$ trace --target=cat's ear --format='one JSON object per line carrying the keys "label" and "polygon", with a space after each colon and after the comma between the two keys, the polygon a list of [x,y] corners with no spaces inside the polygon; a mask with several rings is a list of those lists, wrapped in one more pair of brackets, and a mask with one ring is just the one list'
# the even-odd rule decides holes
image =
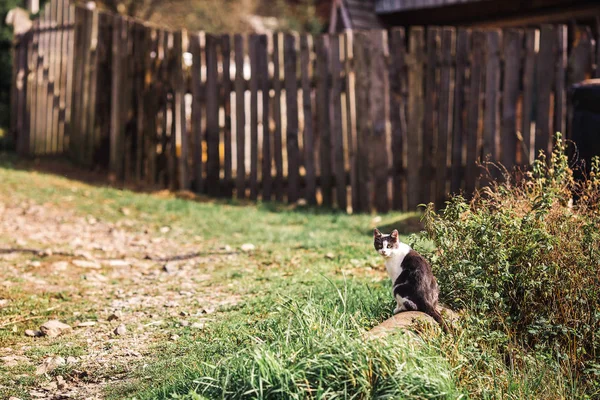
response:
{"label": "cat's ear", "polygon": [[390,236],[395,240],[399,239],[398,238],[398,232],[395,228],[391,233]]}
{"label": "cat's ear", "polygon": [[381,237],[382,235],[382,234],[376,227],[373,232],[373,236],[376,237]]}

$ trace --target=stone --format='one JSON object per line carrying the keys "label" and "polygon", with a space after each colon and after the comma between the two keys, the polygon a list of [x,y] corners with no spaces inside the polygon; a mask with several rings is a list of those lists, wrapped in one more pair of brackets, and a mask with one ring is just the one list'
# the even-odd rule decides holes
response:
{"label": "stone", "polygon": [[335,258],[335,254],[331,252],[328,252],[325,256],[325,258],[329,259],[333,259]]}
{"label": "stone", "polygon": [[76,357],[70,356],[68,358],[67,356],[66,363],[69,365],[77,364],[78,360]]}
{"label": "stone", "polygon": [[174,341],[178,340],[180,336],[176,334],[174,334],[170,336],[170,339]]}
{"label": "stone", "polygon": [[58,367],[66,364],[66,360],[63,357],[58,356],[54,357],[49,357],[44,360],[41,365],[38,366],[35,372],[36,375],[42,375],[46,373],[50,372]]}
{"label": "stone", "polygon": [[164,234],[169,232],[171,229],[171,228],[167,226],[164,226],[160,228],[160,232]]}
{"label": "stone", "polygon": [[256,246],[254,244],[250,243],[246,243],[241,246],[241,250],[245,252],[250,252],[254,250],[255,250]]}
{"label": "stone", "polygon": [[42,332],[38,330],[33,330],[29,329],[24,331],[25,335],[29,337],[38,337],[43,336]]}
{"label": "stone", "polygon": [[56,271],[63,271],[67,270],[69,263],[66,261],[59,261],[51,264],[51,268],[55,270]]}
{"label": "stone", "polygon": [[191,325],[191,328],[196,329],[203,329],[205,324],[203,323],[196,322]]}
{"label": "stone", "polygon": [[106,261],[106,265],[110,267],[117,268],[125,268],[130,267],[130,263],[124,260],[120,260],[116,259],[114,260],[110,260]]}
{"label": "stone", "polygon": [[99,269],[102,267],[101,266],[98,262],[89,260],[72,260],[71,262],[76,266],[81,268],[94,269]]}
{"label": "stone", "polygon": [[52,337],[56,337],[71,330],[72,327],[57,320],[51,320],[40,326],[40,330],[44,336]]}
{"label": "stone", "polygon": [[171,274],[176,273],[179,269],[176,263],[172,262],[167,262],[163,267],[163,271],[168,273]]}
{"label": "stone", "polygon": [[179,325],[183,327],[187,327],[190,326],[190,322],[185,320],[181,320],[180,322],[179,320]]}
{"label": "stone", "polygon": [[[405,311],[397,314],[366,332],[365,336],[367,339],[382,338],[399,330],[409,330],[417,324],[422,323],[430,324],[437,327],[438,325],[432,317],[420,311]],[[444,307],[438,306],[438,310],[442,315],[445,321],[450,325],[450,322],[457,319],[458,315],[451,310]]]}
{"label": "stone", "polygon": [[118,311],[116,311],[108,316],[108,321],[118,320],[122,318],[122,312],[117,310]]}
{"label": "stone", "polygon": [[14,396],[10,396],[8,400],[22,400],[19,398]]}
{"label": "stone", "polygon": [[15,355],[10,355],[12,356],[8,356],[0,357],[0,359],[6,367],[14,367],[20,364],[29,364],[29,360],[27,357],[23,356]]}
{"label": "stone", "polygon": [[78,323],[77,327],[90,327],[96,325],[96,322],[94,321],[84,321],[86,322],[82,322]]}
{"label": "stone", "polygon": [[125,325],[124,324],[120,324],[120,325],[116,327],[114,331],[113,331],[115,335],[123,335],[127,333],[127,329]]}

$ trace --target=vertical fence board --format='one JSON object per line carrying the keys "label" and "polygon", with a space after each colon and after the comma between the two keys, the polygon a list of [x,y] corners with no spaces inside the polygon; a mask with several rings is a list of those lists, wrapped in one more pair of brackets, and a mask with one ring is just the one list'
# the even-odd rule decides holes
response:
{"label": "vertical fence board", "polygon": [[441,207],[447,196],[448,190],[447,178],[449,174],[448,165],[450,145],[448,146],[451,142],[450,138],[453,122],[453,94],[452,92],[454,80],[452,74],[452,61],[455,56],[456,32],[454,28],[444,28],[442,32],[441,45],[442,59],[440,77],[440,91],[438,115],[438,127],[436,159],[436,166],[435,203],[438,208]]}
{"label": "vertical fence board", "polygon": [[350,177],[349,181],[351,190],[351,203],[353,212],[357,208],[359,203],[358,182],[357,147],[356,140],[356,121],[355,82],[355,77],[352,66],[353,60],[353,35],[352,31],[345,32],[344,55],[345,86],[346,102],[346,138]]}
{"label": "vertical fence board", "polygon": [[342,83],[341,76],[340,45],[340,35],[335,34],[330,37],[330,50],[331,74],[332,80],[329,107],[330,105],[330,123],[333,163],[333,167],[335,178],[336,196],[337,207],[345,211],[347,207],[346,179],[343,140],[343,133],[341,103],[341,87]]}
{"label": "vertical fence board", "polygon": [[503,50],[505,62],[504,72],[502,112],[501,145],[501,156],[500,161],[505,168],[510,171],[516,165],[517,137],[517,106],[520,94],[519,89],[520,81],[519,76],[521,68],[521,54],[523,39],[523,32],[519,30],[510,30],[505,33],[504,37]]}
{"label": "vertical fence board", "polygon": [[305,198],[309,205],[316,205],[316,180],[315,165],[314,140],[312,102],[312,93],[311,82],[312,76],[311,53],[312,37],[309,35],[302,35],[300,47],[301,55],[301,74],[304,123],[304,146],[306,178],[306,185]]}
{"label": "vertical fence board", "polygon": [[354,67],[356,80],[355,93],[357,106],[360,105],[361,109],[356,113],[357,147],[357,187],[352,189],[358,191],[358,200],[356,206],[352,208],[354,212],[370,212],[373,207],[371,192],[372,194],[369,171],[371,170],[369,157],[368,138],[370,134],[371,125],[368,112],[365,112],[370,101],[369,72],[370,63],[369,42],[366,32],[355,32],[353,39],[354,43],[353,56],[354,54]]}
{"label": "vertical fence board", "polygon": [[272,178],[271,171],[272,167],[271,144],[269,107],[270,100],[269,89],[269,74],[268,51],[267,35],[260,35],[257,42],[258,46],[257,50],[258,60],[259,85],[262,96],[262,166],[261,170],[262,192],[263,201],[270,201],[272,193]]}
{"label": "vertical fence board", "polygon": [[120,117],[121,107],[120,103],[121,99],[120,93],[121,83],[121,56],[120,58],[121,49],[122,18],[116,15],[113,18],[112,62],[111,107],[110,153],[109,169],[114,178],[112,179],[121,179],[122,173],[122,164],[120,160],[121,126],[121,119]]}
{"label": "vertical fence board", "polygon": [[273,152],[275,169],[274,188],[276,201],[283,201],[284,196],[283,183],[283,170],[282,126],[281,103],[281,81],[282,77],[281,72],[282,54],[281,50],[282,46],[282,38],[281,33],[273,33],[273,87],[274,91],[273,106],[273,118],[274,122],[273,143]]}
{"label": "vertical fence board", "polygon": [[388,192],[388,179],[390,166],[388,161],[387,140],[387,112],[386,108],[388,100],[386,96],[388,85],[387,61],[386,57],[387,49],[387,32],[380,30],[370,30],[369,34],[370,46],[370,61],[371,67],[369,71],[369,87],[370,93],[369,112],[372,125],[370,132],[372,136],[369,139],[372,164],[373,186],[374,204],[378,212],[387,213],[390,207],[390,198]]}
{"label": "vertical fence board", "polygon": [[499,30],[493,30],[486,33],[486,45],[485,98],[484,131],[483,129],[483,162],[488,156],[494,161],[499,160],[500,112],[500,90],[501,60],[502,32]]}
{"label": "vertical fence board", "polygon": [[287,126],[286,138],[287,142],[288,168],[288,203],[295,203],[299,197],[299,159],[298,136],[298,109],[297,78],[296,39],[294,35],[290,34],[286,34],[284,38],[284,56],[285,78]]}
{"label": "vertical fence board", "polygon": [[390,72],[390,113],[392,148],[392,176],[393,182],[392,207],[397,210],[405,210],[406,200],[406,190],[404,189],[405,177],[405,155],[404,146],[406,141],[407,131],[406,99],[407,95],[406,90],[407,81],[405,60],[406,56],[405,37],[405,32],[404,28],[395,28],[391,31],[390,44],[390,53],[391,57]]}
{"label": "vertical fence board", "polygon": [[202,90],[201,74],[202,64],[202,59],[200,43],[200,37],[199,33],[193,33],[189,35],[189,51],[192,55],[191,78],[192,107],[191,124],[192,145],[193,173],[194,189],[196,193],[203,193],[203,162],[202,158],[203,152],[203,139],[201,121],[202,123],[202,104],[201,100]]}
{"label": "vertical fence board", "polygon": [[540,44],[537,62],[536,86],[537,90],[536,105],[536,110],[535,157],[542,150],[548,155],[551,147],[551,142],[550,138],[553,133],[552,122],[550,117],[551,97],[555,74],[555,58],[556,32],[554,27],[550,25],[543,25],[541,30],[540,39]]}
{"label": "vertical fence board", "polygon": [[556,59],[555,82],[554,115],[554,132],[560,132],[564,135],[567,135],[566,128],[567,103],[566,84],[567,55],[568,47],[568,31],[566,25],[559,25],[556,28],[557,37],[556,35]]}
{"label": "vertical fence board", "polygon": [[408,70],[408,80],[409,84],[408,93],[408,129],[407,146],[408,150],[407,161],[409,168],[407,171],[407,207],[409,211],[414,211],[422,200],[422,185],[420,181],[420,169],[422,165],[422,146],[424,114],[423,71],[423,65],[425,56],[424,49],[424,30],[420,27],[412,27],[409,33],[409,55],[407,56]]}
{"label": "vertical fence board", "polygon": [[227,34],[223,34],[220,39],[221,43],[222,63],[223,71],[221,95],[224,114],[224,126],[223,130],[224,144],[224,179],[225,183],[222,187],[222,193],[224,196],[231,197],[232,191],[232,143],[231,120],[231,92],[232,88],[230,71],[231,53],[231,37]]}
{"label": "vertical fence board", "polygon": [[188,168],[188,151],[189,147],[187,130],[186,126],[185,103],[186,85],[183,68],[183,49],[187,48],[184,44],[184,38],[187,38],[187,33],[184,31],[176,31],[174,35],[175,77],[175,85],[174,89],[175,93],[174,122],[176,126],[176,132],[175,143],[179,143],[180,149],[178,156],[178,164],[179,190],[185,190],[189,189]]}
{"label": "vertical fence board", "polygon": [[523,72],[523,87],[522,112],[522,152],[521,163],[526,164],[533,162],[534,152],[533,144],[534,136],[532,133],[531,124],[533,119],[533,103],[535,75],[536,53],[535,48],[536,38],[539,34],[538,30],[528,29],[525,34],[525,54]]}
{"label": "vertical fence board", "polygon": [[464,29],[459,29],[457,35],[455,78],[454,103],[453,125],[452,150],[451,184],[450,189],[450,193],[458,193],[462,187],[463,175],[463,150],[465,142],[465,129],[467,125],[465,121],[468,98],[466,94],[467,82],[468,59],[470,51],[471,31]]}
{"label": "vertical fence board", "polygon": [[484,75],[484,61],[485,33],[481,31],[474,31],[472,35],[471,70],[470,91],[467,108],[467,123],[466,130],[467,134],[466,153],[465,192],[470,195],[475,191],[478,174],[478,164],[481,148],[481,132],[480,128],[482,87]]}
{"label": "vertical fence board", "polygon": [[245,120],[244,77],[244,37],[239,34],[234,35],[235,59],[236,68],[235,85],[236,109],[236,188],[236,194],[238,198],[245,198],[245,178],[246,174],[245,169]]}
{"label": "vertical fence board", "polygon": [[331,166],[331,140],[330,131],[329,100],[329,53],[330,49],[329,36],[325,35],[318,36],[315,44],[316,52],[317,87],[316,98],[316,104],[317,120],[319,136],[319,158],[320,186],[322,198],[322,204],[326,207],[332,207],[332,178],[330,164]]}
{"label": "vertical fence board", "polygon": [[422,198],[420,202],[426,202],[433,199],[433,190],[432,186],[435,181],[433,173],[433,164],[435,159],[434,150],[434,146],[436,142],[438,124],[436,123],[437,105],[439,95],[438,91],[439,87],[436,74],[437,66],[440,56],[441,29],[437,27],[428,27],[427,32],[426,45],[427,51],[425,68],[424,119],[424,123],[422,143],[421,180],[421,194]]}
{"label": "vertical fence board", "polygon": [[251,72],[250,81],[250,200],[256,200],[258,195],[258,135],[258,88],[259,84],[258,63],[257,57],[258,53],[258,35],[252,34],[249,38],[249,51]]}
{"label": "vertical fence board", "polygon": [[64,0],[65,7],[68,7],[68,19],[67,19],[69,28],[66,35],[66,42],[64,50],[67,58],[68,58],[64,81],[66,81],[64,100],[64,134],[62,148],[63,146],[63,153],[67,152],[69,148],[70,139],[72,132],[72,108],[73,104],[72,100],[73,94],[73,82],[74,70],[75,28],[75,6],[71,5],[70,4],[69,0]]}
{"label": "vertical fence board", "polygon": [[206,34],[206,131],[207,153],[207,194],[218,197],[219,193],[220,165],[219,146],[219,118],[218,95],[218,87],[217,83],[218,75],[217,52],[218,38],[212,35]]}

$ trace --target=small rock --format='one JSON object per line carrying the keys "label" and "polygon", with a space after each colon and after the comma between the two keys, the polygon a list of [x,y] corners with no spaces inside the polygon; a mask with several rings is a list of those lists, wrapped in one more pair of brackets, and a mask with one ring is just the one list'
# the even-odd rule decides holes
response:
{"label": "small rock", "polygon": [[21,399],[17,397],[12,396],[8,399],[11,400],[21,400]]}
{"label": "small rock", "polygon": [[72,260],[74,261],[70,261],[76,266],[82,268],[96,269],[100,269],[102,267],[101,266],[98,262],[94,261],[86,260]]}
{"label": "small rock", "polygon": [[14,367],[20,364],[29,364],[29,360],[27,357],[23,356],[14,355],[12,356],[8,356],[0,357],[0,359],[6,367]]}
{"label": "small rock", "polygon": [[190,324],[190,322],[185,320],[181,320],[180,322],[179,320],[179,325],[183,327],[188,327]]}
{"label": "small rock", "polygon": [[76,357],[70,356],[68,358],[67,356],[66,363],[69,365],[75,364],[79,361],[78,360]]}
{"label": "small rock", "polygon": [[123,268],[130,267],[130,263],[124,260],[109,260],[105,263],[110,267],[119,268]]}
{"label": "small rock", "polygon": [[178,270],[179,269],[176,263],[172,262],[167,262],[163,267],[163,271],[168,273],[171,274],[176,273]]}
{"label": "small rock", "polygon": [[174,334],[170,336],[170,339],[174,341],[178,340],[180,336],[176,334]]}
{"label": "small rock", "polygon": [[254,244],[250,243],[246,243],[241,246],[241,250],[245,252],[250,252],[254,250],[255,250],[256,246]]}
{"label": "small rock", "polygon": [[42,375],[55,369],[58,367],[66,364],[66,360],[63,357],[57,356],[55,357],[49,357],[44,360],[42,364],[38,366],[35,372],[36,375]]}
{"label": "small rock", "polygon": [[29,266],[34,267],[36,268],[41,266],[41,262],[39,261],[29,261],[28,264]]}
{"label": "small rock", "polygon": [[86,322],[81,322],[76,326],[79,327],[90,327],[96,325],[96,322],[94,321],[84,321]]}
{"label": "small rock", "polygon": [[203,329],[205,325],[206,324],[202,323],[196,322],[191,325],[191,328],[196,329]]}
{"label": "small rock", "polygon": [[120,324],[114,331],[114,334],[117,335],[122,335],[126,334],[127,330],[126,326],[124,324]]}
{"label": "small rock", "polygon": [[186,311],[182,311],[178,314],[181,316],[188,316],[189,314],[190,313]]}
{"label": "small rock", "polygon": [[45,249],[47,250],[40,251],[38,254],[38,256],[43,257],[49,257],[53,255],[53,251],[50,249]]}
{"label": "small rock", "polygon": [[38,398],[44,398],[46,397],[46,393],[33,390],[32,390],[29,392],[30,396]]}
{"label": "small rock", "polygon": [[51,391],[56,391],[58,388],[58,386],[56,382],[50,382],[40,387],[43,389],[50,392]]}
{"label": "small rock", "polygon": [[232,247],[228,245],[226,245],[222,247],[222,251],[223,250],[226,252],[230,252],[232,251]]}
{"label": "small rock", "polygon": [[69,263],[65,261],[59,261],[51,264],[51,268],[55,270],[56,271],[63,271],[67,270]]}
{"label": "small rock", "polygon": [[9,301],[8,299],[0,299],[0,308],[2,308],[8,305]]}
{"label": "small rock", "polygon": [[88,224],[93,225],[94,225],[98,222],[97,219],[92,216],[88,216],[87,219]]}
{"label": "small rock", "polygon": [[25,335],[29,337],[38,337],[43,336],[42,332],[38,330],[33,330],[29,329],[24,331]]}
{"label": "small rock", "polygon": [[116,311],[108,316],[108,321],[118,320],[122,318],[122,312],[117,310],[118,311]]}
{"label": "small rock", "polygon": [[56,337],[72,329],[69,325],[63,323],[57,320],[51,320],[40,326],[40,330],[44,336],[52,337]]}
{"label": "small rock", "polygon": [[356,266],[360,265],[360,261],[357,259],[351,259],[350,262],[352,265]]}
{"label": "small rock", "polygon": [[58,375],[56,378],[57,384],[58,389],[64,389],[66,386],[66,382],[64,378],[62,376]]}
{"label": "small rock", "polygon": [[214,307],[204,307],[201,311],[201,313],[206,314],[211,314],[215,312],[216,310],[216,308]]}
{"label": "small rock", "polygon": [[131,213],[131,211],[127,208],[124,207],[120,209],[121,213],[126,216],[129,216]]}
{"label": "small rock", "polygon": [[329,259],[333,259],[335,258],[335,254],[331,252],[328,252],[325,256],[325,258]]}
{"label": "small rock", "polygon": [[164,307],[169,308],[174,308],[179,306],[179,303],[175,301],[167,301],[164,305]]}
{"label": "small rock", "polygon": [[171,228],[167,226],[164,226],[160,228],[160,232],[164,234],[164,233],[168,233],[171,229]]}

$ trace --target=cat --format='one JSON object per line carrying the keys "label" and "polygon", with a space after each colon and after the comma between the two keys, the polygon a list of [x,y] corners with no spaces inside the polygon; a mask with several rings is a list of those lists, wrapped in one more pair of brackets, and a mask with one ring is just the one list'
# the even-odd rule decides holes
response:
{"label": "cat", "polygon": [[390,235],[383,235],[378,229],[374,229],[374,246],[376,251],[385,258],[385,266],[393,285],[392,295],[398,304],[392,313],[396,314],[403,311],[420,311],[429,315],[441,326],[444,331],[448,333],[448,328],[437,308],[439,291],[436,279],[427,260],[409,246],[398,239],[398,231],[394,229]]}

